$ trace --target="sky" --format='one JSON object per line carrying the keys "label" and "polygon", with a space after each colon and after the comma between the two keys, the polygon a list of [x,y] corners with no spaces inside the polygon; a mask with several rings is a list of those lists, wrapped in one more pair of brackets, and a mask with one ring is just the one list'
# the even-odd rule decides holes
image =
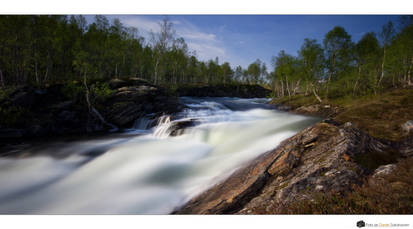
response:
{"label": "sky", "polygon": [[305,38],[316,39],[320,44],[327,32],[337,26],[342,26],[351,36],[353,41],[357,42],[366,32],[380,32],[382,26],[390,20],[397,24],[398,16],[390,15],[269,15],[149,15],[108,15],[109,19],[119,18],[124,25],[136,27],[141,36],[148,38],[150,31],[159,31],[159,23],[165,16],[171,21],[178,37],[183,37],[191,51],[195,51],[198,58],[204,61],[218,57],[220,63],[229,62],[233,68],[240,65],[244,68],[257,59],[263,60],[271,70],[271,58],[283,50],[292,55],[296,55]]}

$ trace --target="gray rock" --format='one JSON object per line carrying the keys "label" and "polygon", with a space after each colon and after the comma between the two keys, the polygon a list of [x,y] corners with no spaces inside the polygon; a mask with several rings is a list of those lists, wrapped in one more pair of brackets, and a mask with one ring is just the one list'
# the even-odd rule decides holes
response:
{"label": "gray rock", "polygon": [[126,86],[128,83],[126,81],[119,79],[113,79],[109,81],[109,86],[111,89],[115,89]]}
{"label": "gray rock", "polygon": [[373,178],[377,178],[385,176],[390,174],[398,167],[394,164],[389,164],[387,165],[383,165],[377,168],[374,172],[372,176]]}
{"label": "gray rock", "polygon": [[345,128],[349,128],[352,127],[352,123],[350,122],[346,122],[344,125]]}
{"label": "gray rock", "polygon": [[355,162],[358,155],[367,154],[374,149],[370,146],[384,147],[375,139],[352,127],[341,129],[333,124],[322,122],[305,129],[296,135],[284,141],[274,150],[268,152],[252,161],[249,165],[239,169],[225,180],[196,197],[174,212],[176,214],[225,214],[229,213],[242,214],[271,214],[296,201],[310,199],[313,194],[320,192],[344,192],[351,191],[354,185],[359,185],[368,174],[365,168]]}
{"label": "gray rock", "polygon": [[403,125],[402,123],[401,127],[403,131],[406,135],[412,132],[413,132],[413,120],[410,120],[406,121]]}

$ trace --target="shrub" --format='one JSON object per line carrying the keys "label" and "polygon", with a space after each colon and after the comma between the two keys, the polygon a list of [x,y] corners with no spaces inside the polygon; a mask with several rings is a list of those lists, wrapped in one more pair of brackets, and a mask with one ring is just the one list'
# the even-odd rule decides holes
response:
{"label": "shrub", "polygon": [[108,83],[104,82],[97,82],[89,87],[90,91],[91,102],[94,103],[101,103],[103,102],[112,95],[114,91],[109,87]]}

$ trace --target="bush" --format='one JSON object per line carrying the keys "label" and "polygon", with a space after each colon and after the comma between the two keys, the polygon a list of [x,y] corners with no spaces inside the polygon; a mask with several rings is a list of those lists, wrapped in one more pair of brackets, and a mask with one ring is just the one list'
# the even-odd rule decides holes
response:
{"label": "bush", "polygon": [[91,102],[95,104],[96,103],[102,103],[114,93],[115,92],[111,89],[110,88],[108,83],[104,82],[96,82],[96,83],[90,86],[89,91],[90,89],[90,94]]}

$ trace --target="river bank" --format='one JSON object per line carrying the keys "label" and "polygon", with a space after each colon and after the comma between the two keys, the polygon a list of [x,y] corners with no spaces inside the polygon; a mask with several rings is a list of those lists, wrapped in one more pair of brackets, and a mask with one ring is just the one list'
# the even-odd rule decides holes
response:
{"label": "river bank", "polygon": [[257,158],[244,167],[238,170],[225,180],[175,210],[173,214],[373,214],[411,214],[413,210],[412,198],[413,194],[413,169],[411,165],[413,153],[413,136],[409,122],[413,117],[413,90],[395,90],[375,98],[341,99],[322,104],[318,103],[311,98],[302,96],[291,99],[276,99],[271,102],[277,104],[279,109],[300,114],[325,116],[325,120],[305,129],[296,135],[284,141],[275,149]]}

